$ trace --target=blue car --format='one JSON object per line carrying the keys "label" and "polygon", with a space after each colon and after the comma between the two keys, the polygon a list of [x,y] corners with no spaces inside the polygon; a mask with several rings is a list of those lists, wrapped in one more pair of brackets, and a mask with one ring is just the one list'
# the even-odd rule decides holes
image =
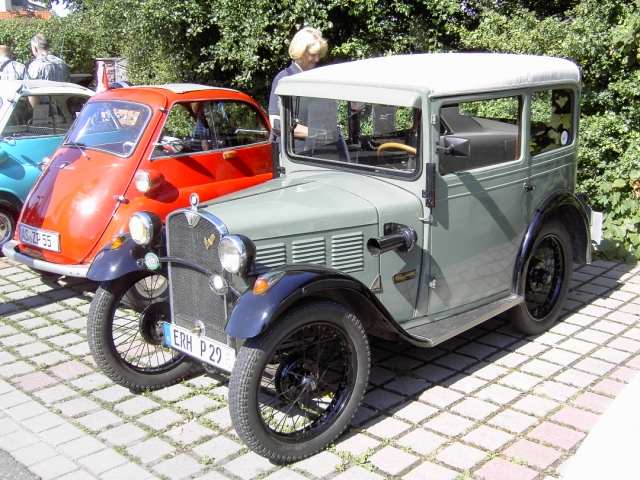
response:
{"label": "blue car", "polygon": [[43,159],[55,151],[80,110],[94,92],[77,84],[37,80],[29,81],[0,81],[0,247],[13,236],[18,217],[24,201],[41,172],[43,167]]}

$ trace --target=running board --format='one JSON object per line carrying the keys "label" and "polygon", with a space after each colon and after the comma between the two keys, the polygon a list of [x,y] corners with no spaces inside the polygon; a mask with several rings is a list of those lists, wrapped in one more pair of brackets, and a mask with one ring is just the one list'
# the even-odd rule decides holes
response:
{"label": "running board", "polygon": [[432,347],[449,339],[500,314],[521,303],[524,301],[523,297],[518,295],[512,295],[507,297],[477,308],[449,317],[407,329],[406,332],[416,340],[428,347]]}

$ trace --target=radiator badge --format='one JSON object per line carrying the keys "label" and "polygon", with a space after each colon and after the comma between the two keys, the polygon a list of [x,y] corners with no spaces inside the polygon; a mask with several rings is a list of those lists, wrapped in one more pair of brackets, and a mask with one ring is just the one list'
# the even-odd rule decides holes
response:
{"label": "radiator badge", "polygon": [[205,248],[208,250],[214,245],[216,240],[216,236],[215,233],[211,233],[209,236],[205,237],[203,241],[204,243]]}
{"label": "radiator badge", "polygon": [[204,335],[205,331],[205,327],[203,322],[199,320],[195,320],[193,328],[191,330],[192,333],[199,337]]}

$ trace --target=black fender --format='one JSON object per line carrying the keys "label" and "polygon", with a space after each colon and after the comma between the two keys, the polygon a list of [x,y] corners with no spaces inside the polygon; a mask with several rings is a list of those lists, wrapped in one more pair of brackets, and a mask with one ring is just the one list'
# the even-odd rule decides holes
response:
{"label": "black fender", "polygon": [[550,196],[536,209],[524,235],[517,255],[512,283],[512,292],[522,296],[524,289],[524,270],[527,260],[532,252],[534,243],[540,231],[544,225],[552,216],[560,219],[566,227],[572,241],[574,261],[578,263],[591,263],[591,238],[589,214],[585,205],[572,192],[559,192]]}
{"label": "black fender", "polygon": [[111,281],[133,272],[146,270],[141,261],[148,249],[137,244],[127,235],[126,239],[122,245],[117,249],[111,249],[109,245],[98,253],[91,264],[87,274],[87,278],[93,281]]}
{"label": "black fender", "polygon": [[247,339],[255,337],[265,330],[283,313],[294,304],[312,298],[324,298],[346,303],[358,313],[366,312],[369,314],[362,320],[369,320],[374,317],[379,320],[386,330],[392,330],[402,333],[400,328],[385,308],[364,284],[352,277],[332,269],[306,265],[295,265],[274,269],[273,272],[282,271],[283,275],[265,294],[256,295],[251,288],[243,293],[237,300],[231,311],[225,332],[232,338]]}

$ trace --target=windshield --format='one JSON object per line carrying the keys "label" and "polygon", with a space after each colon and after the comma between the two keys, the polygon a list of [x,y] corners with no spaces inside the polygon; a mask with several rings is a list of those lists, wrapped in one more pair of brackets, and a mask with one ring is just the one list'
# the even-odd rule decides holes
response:
{"label": "windshield", "polygon": [[121,101],[98,101],[87,103],[69,132],[64,144],[70,144],[108,152],[123,157],[131,155],[150,118],[151,112],[150,108],[144,105]]}
{"label": "windshield", "polygon": [[289,104],[288,130],[285,134],[288,151],[295,159],[336,166],[366,170],[395,175],[413,175],[419,166],[417,159],[419,154],[421,114],[420,109],[390,105],[306,97],[290,97]]}

